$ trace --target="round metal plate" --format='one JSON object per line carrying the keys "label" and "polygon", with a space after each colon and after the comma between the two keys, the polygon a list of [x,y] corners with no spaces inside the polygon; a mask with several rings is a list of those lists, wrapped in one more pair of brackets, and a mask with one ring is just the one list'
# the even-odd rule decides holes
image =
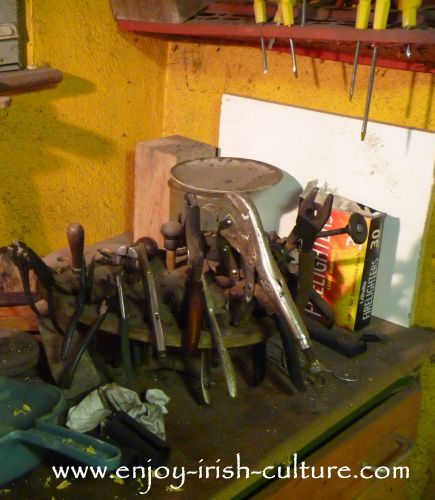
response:
{"label": "round metal plate", "polygon": [[222,158],[208,158],[191,160],[177,164],[172,168],[171,173],[174,180],[184,188],[197,192],[223,194],[234,192],[249,192],[261,190],[268,188],[278,183],[282,178],[283,174],[279,169],[273,166],[262,162],[247,159],[237,158],[226,157]]}

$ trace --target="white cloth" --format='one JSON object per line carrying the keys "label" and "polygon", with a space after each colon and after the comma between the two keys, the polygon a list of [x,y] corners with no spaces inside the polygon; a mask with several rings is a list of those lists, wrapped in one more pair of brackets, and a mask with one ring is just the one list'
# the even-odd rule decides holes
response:
{"label": "white cloth", "polygon": [[163,415],[168,413],[166,406],[170,399],[164,392],[159,389],[150,389],[146,391],[145,402],[141,401],[139,396],[136,392],[113,383],[102,386],[93,391],[78,404],[70,409],[67,417],[66,426],[79,432],[88,432],[104,422],[105,419],[110,416],[112,412],[112,408],[124,411],[141,424],[165,441],[165,432]]}

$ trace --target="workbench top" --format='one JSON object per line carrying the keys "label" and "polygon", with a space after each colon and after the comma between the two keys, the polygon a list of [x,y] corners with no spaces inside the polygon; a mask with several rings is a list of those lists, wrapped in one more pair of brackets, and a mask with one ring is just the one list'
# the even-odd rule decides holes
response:
{"label": "workbench top", "polygon": [[[211,407],[199,407],[190,395],[179,374],[172,371],[159,371],[138,373],[144,388],[158,387],[164,390],[171,398],[165,419],[167,435],[173,450],[168,467],[183,466],[194,472],[200,465],[214,466],[219,458],[221,469],[226,466],[236,466],[238,452],[241,465],[260,470],[267,466],[288,462],[296,451],[301,458],[326,441],[335,433],[386,398],[406,383],[406,379],[415,375],[419,366],[435,352],[435,336],[433,331],[417,328],[408,329],[374,318],[369,329],[389,336],[391,340],[369,344],[368,352],[350,360],[320,345],[316,345],[316,351],[326,366],[340,375],[359,379],[348,383],[328,374],[322,386],[309,384],[305,393],[294,393],[283,373],[275,367],[269,369],[265,382],[258,387],[249,387],[250,360],[243,358],[242,353],[235,352],[235,362],[238,372],[239,396],[232,400],[227,394],[218,368],[213,373],[214,383],[210,390],[212,401]],[[28,476],[7,487],[15,497],[35,495],[39,498],[77,498],[95,496],[97,491],[103,493],[105,498],[127,498],[144,497],[138,492],[147,490],[147,480],[132,480],[119,484],[109,479],[71,480],[72,484],[66,490],[55,489],[63,481],[54,478],[50,468],[53,457]],[[147,496],[153,498],[167,498],[173,495],[180,499],[211,498],[230,498],[244,491],[261,477],[253,474],[248,480],[200,479],[194,474],[188,475],[182,491],[170,493],[170,484],[178,484],[173,480],[153,479],[151,491]]]}

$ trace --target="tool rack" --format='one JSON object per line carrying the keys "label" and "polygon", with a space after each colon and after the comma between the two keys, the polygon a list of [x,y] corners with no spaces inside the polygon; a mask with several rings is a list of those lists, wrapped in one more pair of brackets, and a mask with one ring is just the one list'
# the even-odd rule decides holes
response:
{"label": "tool rack", "polygon": [[[205,42],[234,43],[258,46],[260,37],[276,40],[273,50],[287,53],[289,36],[297,42],[296,54],[328,60],[352,63],[356,41],[362,41],[360,64],[370,64],[371,53],[370,47],[374,42],[381,47],[377,66],[420,72],[435,72],[435,4],[430,0],[418,10],[418,29],[406,30],[401,27],[401,12],[391,8],[388,20],[388,27],[384,30],[358,30],[354,28],[356,9],[313,5],[308,4],[306,25],[299,26],[300,8],[295,8],[296,25],[290,27],[276,25],[273,20],[276,10],[276,4],[267,3],[267,12],[268,22],[263,25],[256,25],[252,3],[243,0],[230,2],[226,1],[215,1],[184,23],[170,23],[150,22],[144,19],[140,20],[135,16],[127,16],[115,11],[120,30],[194,41]],[[410,43],[412,47],[412,55],[408,59],[404,49]]]}

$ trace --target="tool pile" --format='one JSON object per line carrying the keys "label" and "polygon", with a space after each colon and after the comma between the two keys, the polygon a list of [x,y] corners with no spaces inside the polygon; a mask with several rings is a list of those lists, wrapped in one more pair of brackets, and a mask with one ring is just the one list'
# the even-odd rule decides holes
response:
{"label": "tool pile", "polygon": [[[236,397],[237,391],[235,370],[229,352],[231,348],[251,347],[254,364],[254,383],[260,383],[266,375],[266,340],[275,333],[279,333],[288,374],[293,385],[299,392],[305,390],[305,378],[314,377],[326,371],[315,355],[310,335],[321,340],[326,335],[328,345],[339,344],[338,337],[326,329],[334,324],[333,312],[328,305],[313,289],[314,244],[317,239],[347,232],[356,243],[363,243],[367,237],[367,226],[363,215],[352,214],[346,227],[340,230],[321,231],[330,216],[334,196],[329,194],[323,204],[316,203],[317,188],[313,189],[300,205],[295,226],[287,238],[279,238],[276,233],[265,234],[259,214],[248,193],[267,188],[281,180],[282,171],[261,162],[232,158],[210,158],[180,163],[172,169],[172,188],[183,200],[179,213],[161,226],[165,249],[159,249],[153,239],[144,237],[132,244],[98,249],[85,253],[83,228],[78,224],[70,224],[67,233],[71,254],[70,264],[63,259],[55,269],[51,268],[25,243],[17,241],[2,249],[18,267],[29,304],[40,320],[41,332],[49,329],[58,341],[57,358],[63,367],[56,381],[65,389],[70,388],[80,369],[80,364],[99,329],[119,334],[122,365],[128,383],[134,378],[131,347],[132,339],[154,344],[154,358],[162,362],[181,353],[187,370],[197,374],[200,381],[198,400],[204,404],[210,404],[211,366],[221,366],[230,397]],[[41,294],[46,299],[49,327],[29,287],[29,271],[36,273]],[[320,314],[321,323],[305,317],[304,312],[309,299]]]}

